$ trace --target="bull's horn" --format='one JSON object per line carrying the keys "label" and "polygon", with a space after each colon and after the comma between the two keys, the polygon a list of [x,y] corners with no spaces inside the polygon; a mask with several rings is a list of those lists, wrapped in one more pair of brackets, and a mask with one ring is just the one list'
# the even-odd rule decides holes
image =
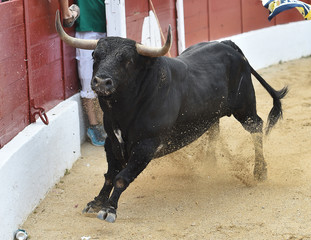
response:
{"label": "bull's horn", "polygon": [[59,36],[64,42],[73,47],[77,48],[93,50],[96,48],[98,40],[93,40],[79,39],[69,36],[64,30],[62,26],[60,21],[60,17],[59,10],[56,11],[55,22],[55,27],[57,32]]}
{"label": "bull's horn", "polygon": [[164,56],[170,50],[172,43],[172,39],[171,26],[170,24],[168,30],[167,39],[165,45],[160,48],[152,47],[145,46],[138,43],[136,43],[136,48],[138,53],[144,56],[155,57]]}

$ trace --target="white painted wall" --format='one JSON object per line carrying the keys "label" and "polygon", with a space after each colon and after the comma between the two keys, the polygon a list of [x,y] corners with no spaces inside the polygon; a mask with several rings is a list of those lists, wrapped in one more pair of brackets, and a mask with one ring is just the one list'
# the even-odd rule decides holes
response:
{"label": "white painted wall", "polygon": [[180,54],[186,49],[185,44],[185,32],[184,19],[184,15],[183,0],[178,0],[176,1],[177,19],[177,34],[178,40],[177,38],[178,44],[178,54]]}
{"label": "white painted wall", "polygon": [[105,0],[106,8],[107,28],[107,36],[113,36],[126,37],[126,25],[125,4],[125,0]]}
{"label": "white painted wall", "polygon": [[141,42],[144,45],[152,47],[160,47],[162,46],[161,41],[161,35],[159,27],[155,16],[153,12],[154,11],[149,11],[149,16],[145,17],[143,22]]}
{"label": "white painted wall", "polygon": [[83,122],[82,111],[79,93],[73,97],[61,103],[47,113],[49,121],[49,125],[44,125],[41,120],[28,126],[0,150],[0,239],[7,240],[13,239],[13,233],[37,205],[45,196],[50,188],[54,186],[64,174],[65,170],[71,168],[73,163],[80,157],[80,146],[85,137],[83,134],[85,131]]}
{"label": "white painted wall", "polygon": [[281,61],[286,61],[300,58],[311,54],[311,21],[301,21],[292,23],[274,26],[241,34],[225,38],[226,39],[230,39],[238,45],[244,53],[252,66],[256,69],[263,68],[277,63]]}

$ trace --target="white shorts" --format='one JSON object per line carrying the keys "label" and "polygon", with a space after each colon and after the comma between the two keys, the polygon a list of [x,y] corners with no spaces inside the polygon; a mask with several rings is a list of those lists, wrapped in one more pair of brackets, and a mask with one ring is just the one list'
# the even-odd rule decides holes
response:
{"label": "white shorts", "polygon": [[[76,51],[76,55],[78,70],[79,77],[82,88],[82,89],[80,93],[81,98],[87,98],[92,99],[97,97],[95,93],[91,88],[91,82],[93,71],[93,63],[92,54],[93,50],[89,50],[79,49],[77,47]],[[106,33],[92,32],[76,32],[75,37],[81,39],[97,39],[101,38],[106,37]]]}

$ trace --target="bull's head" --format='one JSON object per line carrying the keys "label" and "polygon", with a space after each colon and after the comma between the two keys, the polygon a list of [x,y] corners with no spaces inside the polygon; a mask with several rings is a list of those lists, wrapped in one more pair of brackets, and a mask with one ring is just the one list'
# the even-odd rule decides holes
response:
{"label": "bull's head", "polygon": [[63,41],[72,47],[84,49],[94,50],[93,55],[94,61],[93,70],[92,89],[98,94],[104,96],[109,96],[114,93],[117,88],[124,77],[127,76],[127,72],[131,72],[140,67],[136,55],[140,55],[153,58],[163,56],[169,51],[172,44],[171,32],[171,28],[169,25],[166,43],[161,48],[147,47],[132,40],[115,37],[111,37],[95,40],[78,39],[70,36],[63,30],[60,20],[59,12],[57,9],[55,21],[55,26],[58,34]]}

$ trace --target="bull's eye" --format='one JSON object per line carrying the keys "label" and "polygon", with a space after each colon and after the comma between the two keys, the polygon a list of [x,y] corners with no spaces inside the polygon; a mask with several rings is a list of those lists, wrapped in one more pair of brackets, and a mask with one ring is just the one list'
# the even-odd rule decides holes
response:
{"label": "bull's eye", "polygon": [[93,57],[93,64],[97,64],[97,62],[98,62],[96,58]]}
{"label": "bull's eye", "polygon": [[131,65],[132,61],[130,60],[126,62],[126,68],[127,68]]}
{"label": "bull's eye", "polygon": [[122,55],[119,55],[119,53],[116,57],[117,61],[121,62],[122,60]]}
{"label": "bull's eye", "polygon": [[94,52],[93,50],[92,55],[93,63],[96,63],[98,60],[98,58],[97,58],[95,53]]}
{"label": "bull's eye", "polygon": [[116,52],[116,56],[115,54],[116,59],[118,62],[122,62],[124,59],[123,54],[119,52],[117,54]]}

